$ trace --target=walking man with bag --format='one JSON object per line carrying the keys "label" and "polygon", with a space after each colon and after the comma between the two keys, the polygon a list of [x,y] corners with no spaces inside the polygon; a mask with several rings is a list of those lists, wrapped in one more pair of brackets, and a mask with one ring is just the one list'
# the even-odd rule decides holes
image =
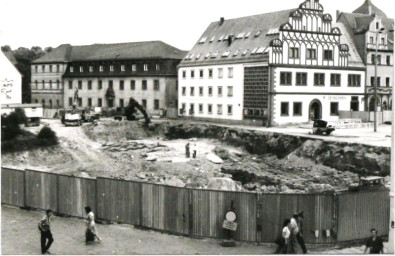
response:
{"label": "walking man with bag", "polygon": [[50,219],[52,215],[52,210],[48,209],[47,211],[46,209],[46,215],[42,218],[38,224],[38,227],[41,233],[41,248],[42,254],[49,253],[47,254],[51,254],[49,251],[49,249],[54,240],[51,232],[50,225]]}

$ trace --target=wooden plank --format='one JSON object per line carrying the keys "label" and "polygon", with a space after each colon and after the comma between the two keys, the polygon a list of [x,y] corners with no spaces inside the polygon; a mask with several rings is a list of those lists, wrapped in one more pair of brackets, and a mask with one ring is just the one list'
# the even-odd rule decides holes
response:
{"label": "wooden plank", "polygon": [[26,184],[26,206],[38,209],[46,210],[47,209],[51,209],[56,212],[58,208],[57,205],[57,175],[49,173],[41,172],[30,170],[25,170]]}
{"label": "wooden plank", "polygon": [[18,206],[22,207],[25,206],[24,175],[24,171],[16,169],[5,168],[1,167],[1,197],[2,203]]}

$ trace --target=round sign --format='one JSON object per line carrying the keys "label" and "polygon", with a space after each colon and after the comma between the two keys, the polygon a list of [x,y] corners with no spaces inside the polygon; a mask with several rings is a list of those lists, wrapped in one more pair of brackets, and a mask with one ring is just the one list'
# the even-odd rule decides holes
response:
{"label": "round sign", "polygon": [[225,219],[229,221],[234,222],[237,220],[237,216],[236,212],[235,212],[231,210],[230,210],[226,212],[225,215]]}

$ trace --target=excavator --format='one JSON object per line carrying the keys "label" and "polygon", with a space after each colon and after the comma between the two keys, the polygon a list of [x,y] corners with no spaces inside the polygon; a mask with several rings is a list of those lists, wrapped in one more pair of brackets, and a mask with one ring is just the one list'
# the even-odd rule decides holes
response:
{"label": "excavator", "polygon": [[139,104],[134,98],[130,98],[128,106],[125,108],[125,112],[124,115],[125,115],[127,120],[130,121],[138,120],[137,119],[135,115],[136,111],[136,108],[143,114],[145,119],[145,123],[147,126],[149,125],[151,121],[149,116],[145,110],[144,107]]}

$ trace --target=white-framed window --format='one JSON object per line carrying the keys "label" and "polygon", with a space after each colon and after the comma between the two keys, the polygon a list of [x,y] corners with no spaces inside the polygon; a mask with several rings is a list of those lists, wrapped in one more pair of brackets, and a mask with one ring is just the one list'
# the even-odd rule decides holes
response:
{"label": "white-framed window", "polygon": [[228,78],[233,78],[233,67],[229,67],[228,70]]}
{"label": "white-framed window", "polygon": [[103,65],[100,65],[99,67],[99,71],[102,72],[104,71],[104,69]]}
{"label": "white-framed window", "polygon": [[203,113],[203,104],[199,104],[199,113]]}
{"label": "white-framed window", "polygon": [[83,66],[80,66],[80,72],[83,72]]}
{"label": "white-framed window", "polygon": [[148,71],[148,64],[144,64],[144,71]]}
{"label": "white-framed window", "polygon": [[137,65],[135,64],[132,65],[132,70],[133,72],[137,71]]}
{"label": "white-framed window", "polygon": [[228,86],[228,92],[227,96],[229,97],[233,97],[233,86]]}
{"label": "white-framed window", "polygon": [[217,107],[217,113],[218,115],[222,115],[222,104],[218,104]]}
{"label": "white-framed window", "polygon": [[74,67],[72,66],[70,66],[70,72],[74,72]]}
{"label": "white-framed window", "polygon": [[228,115],[232,115],[233,113],[233,106],[232,105],[228,105],[227,107],[227,111]]}
{"label": "white-framed window", "polygon": [[218,68],[218,78],[223,78],[223,68]]}
{"label": "white-framed window", "polygon": [[214,87],[210,86],[208,88],[208,94],[209,96],[213,96],[213,88]]}
{"label": "white-framed window", "polygon": [[204,88],[203,87],[199,87],[199,96],[203,96],[204,94]]}
{"label": "white-framed window", "polygon": [[211,114],[212,114],[212,104],[208,104],[208,113]]}
{"label": "white-framed window", "polygon": [[182,72],[182,78],[184,78],[185,80],[186,76],[186,71],[184,69]]}
{"label": "white-framed window", "polygon": [[218,86],[218,97],[222,97],[223,92],[222,88],[223,90],[222,86]]}
{"label": "white-framed window", "polygon": [[93,72],[93,66],[89,66],[89,72]]}
{"label": "white-framed window", "polygon": [[213,69],[209,69],[208,71],[208,75],[210,79],[211,78],[213,77]]}
{"label": "white-framed window", "polygon": [[114,66],[112,65],[110,65],[110,71],[113,72],[114,70]]}
{"label": "white-framed window", "polygon": [[156,64],[156,69],[157,71],[160,70],[160,65],[158,64]]}
{"label": "white-framed window", "polygon": [[125,70],[125,65],[121,65],[121,71],[124,72]]}

